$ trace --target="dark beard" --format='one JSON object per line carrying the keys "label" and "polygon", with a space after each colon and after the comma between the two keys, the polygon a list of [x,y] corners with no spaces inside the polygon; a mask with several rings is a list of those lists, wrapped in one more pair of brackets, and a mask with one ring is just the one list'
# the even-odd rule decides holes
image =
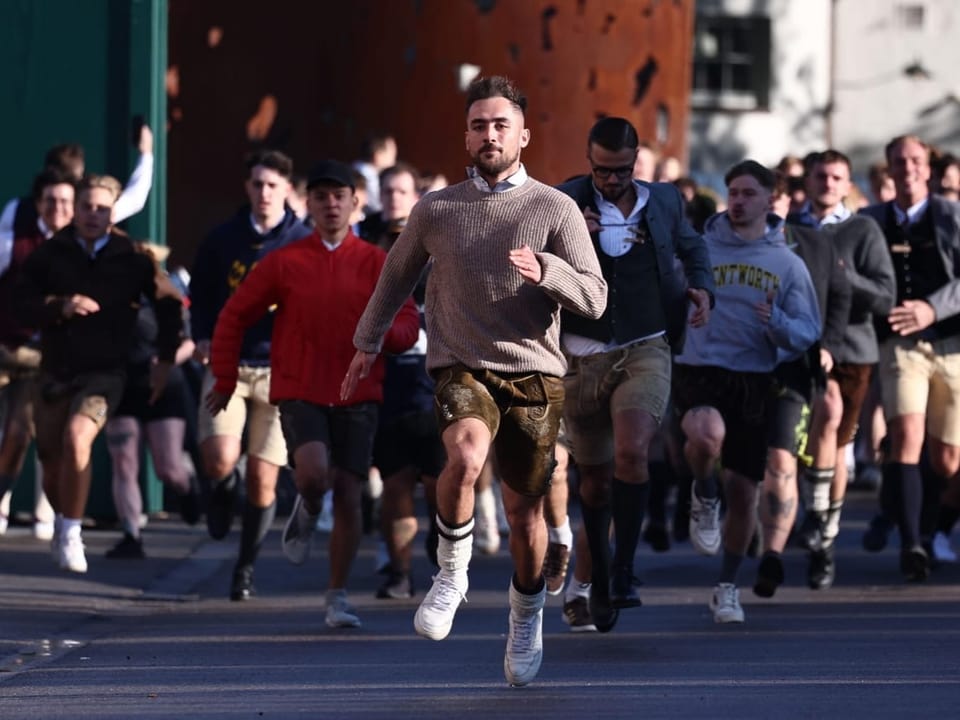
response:
{"label": "dark beard", "polygon": [[474,164],[481,173],[486,176],[496,176],[511,167],[518,158],[519,154],[512,157],[508,156],[505,152],[501,152],[497,159],[490,161],[484,160],[480,152],[474,158]]}

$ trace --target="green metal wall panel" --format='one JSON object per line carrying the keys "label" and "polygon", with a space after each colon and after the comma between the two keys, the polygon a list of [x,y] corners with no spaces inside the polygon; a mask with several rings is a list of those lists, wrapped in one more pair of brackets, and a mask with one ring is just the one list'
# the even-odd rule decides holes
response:
{"label": "green metal wall panel", "polygon": [[110,173],[125,181],[138,155],[131,140],[131,120],[141,114],[155,130],[157,163],[153,190],[144,212],[129,221],[128,228],[134,235],[165,243],[165,142],[166,97],[163,91],[167,52],[167,0],[0,0],[0,142],[4,159],[0,176],[0,198],[7,199],[26,193],[48,147],[59,143],[78,142],[84,146],[88,171]]}
{"label": "green metal wall panel", "polygon": [[[166,97],[164,87],[167,58],[167,0],[0,0],[0,158],[0,202],[26,194],[49,146],[74,141],[84,146],[87,171],[113,174],[124,183],[138,158],[132,139],[132,119],[140,114],[154,130],[155,165],[153,187],[146,208],[126,223],[126,229],[135,237],[166,243]],[[95,479],[87,510],[89,515],[105,519],[114,515],[110,490],[110,460],[102,437],[97,440],[93,459]],[[12,511],[31,512],[33,499],[33,467],[29,461],[13,498]],[[142,465],[145,510],[160,510],[162,492],[150,463]]]}

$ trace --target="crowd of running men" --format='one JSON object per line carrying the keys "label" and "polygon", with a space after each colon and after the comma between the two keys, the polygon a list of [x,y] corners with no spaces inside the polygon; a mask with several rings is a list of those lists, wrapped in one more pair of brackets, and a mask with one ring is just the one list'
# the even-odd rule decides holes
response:
{"label": "crowd of running men", "polygon": [[[907,581],[923,581],[938,561],[953,557],[947,540],[960,512],[960,216],[958,164],[910,134],[889,141],[871,205],[854,189],[849,158],[831,148],[773,169],[746,158],[725,172],[726,197],[718,204],[664,161],[654,179],[649,149],[623,117],[600,118],[586,137],[583,172],[555,188],[533,179],[519,157],[530,141],[526,98],[507,78],[477,78],[466,91],[467,180],[444,187],[396,160],[396,142],[382,137],[355,168],[330,158],[295,176],[291,158],[272,149],[249,156],[244,185],[249,202],[201,241],[187,282],[163,270],[164,248],[134,241],[114,225],[143,207],[152,174],[151,136],[143,129],[140,164],[125,188],[111,176],[85,174],[80,148],[61,145],[50,152],[29,196],[9,203],[0,219],[0,342],[5,412],[0,459],[0,531],[6,531],[9,496],[33,438],[42,472],[35,529],[65,571],[88,571],[81,528],[91,484],[93,442],[104,428],[112,459],[114,502],[123,532],[108,558],[141,558],[140,437],[147,439],[158,475],[177,497],[181,516],[192,525],[202,517],[200,477],[207,485],[206,524],[213,539],[227,537],[242,494],[239,546],[229,594],[236,602],[253,599],[255,560],[276,515],[278,479],[289,466],[297,496],[282,531],[282,551],[294,565],[306,562],[318,525],[330,527],[325,623],[335,629],[361,626],[347,589],[364,526],[365,490],[374,472],[382,479],[378,528],[385,551],[382,599],[422,597],[413,621],[417,634],[444,640],[468,591],[472,551],[497,552],[500,536],[495,510],[500,501],[513,562],[504,671],[510,685],[533,681],[543,658],[542,619],[546,595],[563,595],[563,618],[574,632],[611,631],[621,611],[641,605],[635,574],[640,538],[660,552],[671,546],[666,498],[677,487],[672,536],[719,560],[708,602],[716,623],[744,622],[739,593],[745,556],[758,553],[752,592],[770,598],[785,580],[782,554],[792,541],[808,554],[806,584],[818,590],[832,586],[851,444],[881,414],[887,431],[865,434],[882,476],[878,510],[862,543],[876,552],[899,530],[899,572]],[[427,554],[437,570],[430,585],[418,588],[411,572],[420,483],[428,509]],[[571,488],[579,495],[576,534],[567,515]]]}

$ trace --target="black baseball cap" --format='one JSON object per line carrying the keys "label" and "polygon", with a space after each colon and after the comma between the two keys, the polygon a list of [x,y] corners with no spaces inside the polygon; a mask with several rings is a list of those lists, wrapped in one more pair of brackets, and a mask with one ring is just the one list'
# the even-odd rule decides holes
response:
{"label": "black baseball cap", "polygon": [[308,190],[319,184],[327,183],[338,186],[349,187],[355,191],[355,185],[350,167],[338,161],[329,159],[320,161],[312,167],[308,175],[307,184]]}

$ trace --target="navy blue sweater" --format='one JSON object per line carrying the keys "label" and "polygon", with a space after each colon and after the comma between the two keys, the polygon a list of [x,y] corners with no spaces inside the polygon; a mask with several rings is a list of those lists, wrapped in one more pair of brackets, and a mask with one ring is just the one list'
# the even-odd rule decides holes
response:
{"label": "navy blue sweater", "polygon": [[[257,262],[269,252],[312,233],[289,209],[280,224],[265,235],[259,235],[252,226],[249,206],[245,206],[227,222],[215,228],[198,248],[191,276],[190,295],[193,338],[197,341],[210,340],[219,314],[228,299]],[[251,366],[268,366],[273,321],[272,312],[246,331],[241,352],[241,364]]]}

